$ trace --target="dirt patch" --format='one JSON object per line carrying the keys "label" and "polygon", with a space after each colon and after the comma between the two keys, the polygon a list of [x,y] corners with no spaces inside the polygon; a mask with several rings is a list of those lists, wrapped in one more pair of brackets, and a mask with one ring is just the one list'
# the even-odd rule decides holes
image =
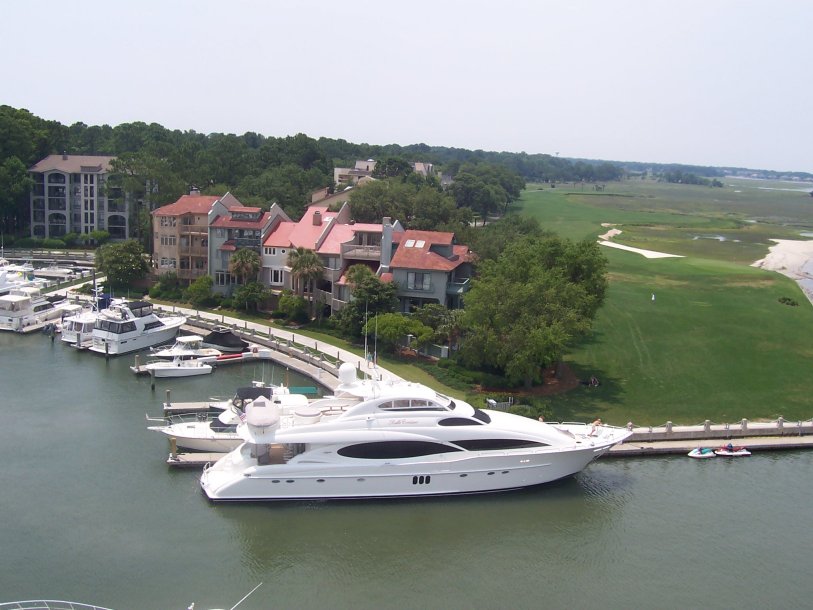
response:
{"label": "dirt patch", "polygon": [[567,364],[562,363],[555,367],[551,367],[545,370],[543,376],[544,380],[543,384],[534,387],[528,390],[515,388],[511,389],[488,387],[490,388],[480,388],[479,392],[494,394],[510,394],[516,397],[529,396],[537,397],[542,396],[547,396],[560,394],[574,389],[580,385],[580,380],[570,368]]}

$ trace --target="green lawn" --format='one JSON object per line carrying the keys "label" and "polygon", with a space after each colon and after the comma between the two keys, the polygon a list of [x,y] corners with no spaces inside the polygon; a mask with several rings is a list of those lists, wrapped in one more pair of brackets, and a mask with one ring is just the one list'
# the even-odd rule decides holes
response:
{"label": "green lawn", "polygon": [[[610,292],[596,322],[594,335],[565,358],[583,379],[595,374],[603,383],[597,388],[582,387],[549,400],[558,419],[588,420],[599,414],[612,423],[661,424],[668,420],[683,424],[699,423],[706,419],[721,422],[782,416],[792,420],[812,416],[813,378],[810,372],[813,349],[813,308],[794,281],[775,273],[752,268],[750,263],[766,255],[770,237],[796,238],[812,219],[813,199],[809,195],[782,191],[762,191],[752,187],[739,203],[733,187],[719,189],[678,185],[620,183],[595,194],[562,188],[534,191],[532,186],[523,197],[523,211],[539,219],[545,227],[573,239],[594,238],[605,231],[601,222],[617,223],[623,232],[615,241],[645,248],[680,254],[686,258],[647,259],[640,255],[607,248],[605,252],[610,264]],[[784,296],[798,301],[799,307],[784,306],[777,300]],[[726,241],[697,236],[723,235]],[[771,213],[781,209],[781,222]]]}

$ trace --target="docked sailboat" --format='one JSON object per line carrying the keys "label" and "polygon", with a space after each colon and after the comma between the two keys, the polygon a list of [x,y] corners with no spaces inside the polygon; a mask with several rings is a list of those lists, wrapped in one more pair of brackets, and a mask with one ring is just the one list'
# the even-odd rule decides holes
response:
{"label": "docked sailboat", "polygon": [[625,428],[602,426],[594,428],[586,424],[550,424],[507,413],[476,408],[463,401],[446,397],[423,385],[400,381],[356,381],[355,367],[346,363],[339,368],[340,384],[335,396],[324,400],[346,400],[345,406],[322,408],[320,399],[302,407],[285,409],[262,397],[245,405],[245,420],[236,428],[244,443],[204,470],[201,480],[202,489],[211,500],[271,500],[398,497],[493,492],[542,484],[575,474],[632,433]]}
{"label": "docked sailboat", "polygon": [[164,343],[173,339],[186,320],[186,316],[174,316],[160,317],[156,315],[152,303],[144,301],[112,303],[108,308],[100,311],[94,327],[92,344],[89,349],[102,354],[117,355],[129,353]]}

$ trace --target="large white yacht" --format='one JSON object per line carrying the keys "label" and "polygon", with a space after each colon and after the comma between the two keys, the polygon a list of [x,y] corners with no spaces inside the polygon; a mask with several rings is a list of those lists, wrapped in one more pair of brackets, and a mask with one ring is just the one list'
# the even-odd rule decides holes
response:
{"label": "large white yacht", "polygon": [[26,332],[31,328],[36,328],[45,323],[60,319],[65,311],[61,304],[67,303],[63,297],[49,298],[41,294],[40,289],[34,286],[22,286],[12,289],[9,293],[0,297],[0,330],[9,330],[19,332]]}
{"label": "large white yacht", "polygon": [[151,303],[144,301],[113,303],[107,308],[99,312],[92,335],[92,344],[89,349],[102,354],[117,355],[133,352],[167,342],[173,339],[187,319],[183,316],[159,317],[155,314]]}
{"label": "large white yacht", "polygon": [[460,494],[500,491],[542,484],[575,474],[632,433],[626,429],[609,426],[592,427],[585,424],[550,424],[499,411],[477,409],[463,401],[447,397],[419,384],[404,382],[357,381],[354,367],[346,362],[340,369],[340,384],[335,396],[288,410],[261,396],[245,406],[245,419],[236,430],[245,442],[202,472],[201,487],[211,500],[271,500],[392,497]]}

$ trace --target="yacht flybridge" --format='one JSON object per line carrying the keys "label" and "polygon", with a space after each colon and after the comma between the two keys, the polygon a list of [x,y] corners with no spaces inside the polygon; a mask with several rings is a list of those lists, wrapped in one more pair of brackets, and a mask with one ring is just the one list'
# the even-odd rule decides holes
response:
{"label": "yacht flybridge", "polygon": [[575,474],[632,433],[625,429],[605,425],[594,429],[585,424],[549,424],[504,412],[477,409],[460,400],[449,398],[419,384],[404,382],[357,381],[354,366],[343,363],[339,374],[340,384],[335,396],[288,408],[262,396],[245,405],[245,419],[236,429],[244,443],[203,471],[201,487],[211,500],[272,500],[393,497],[479,493],[521,488],[545,483]]}

